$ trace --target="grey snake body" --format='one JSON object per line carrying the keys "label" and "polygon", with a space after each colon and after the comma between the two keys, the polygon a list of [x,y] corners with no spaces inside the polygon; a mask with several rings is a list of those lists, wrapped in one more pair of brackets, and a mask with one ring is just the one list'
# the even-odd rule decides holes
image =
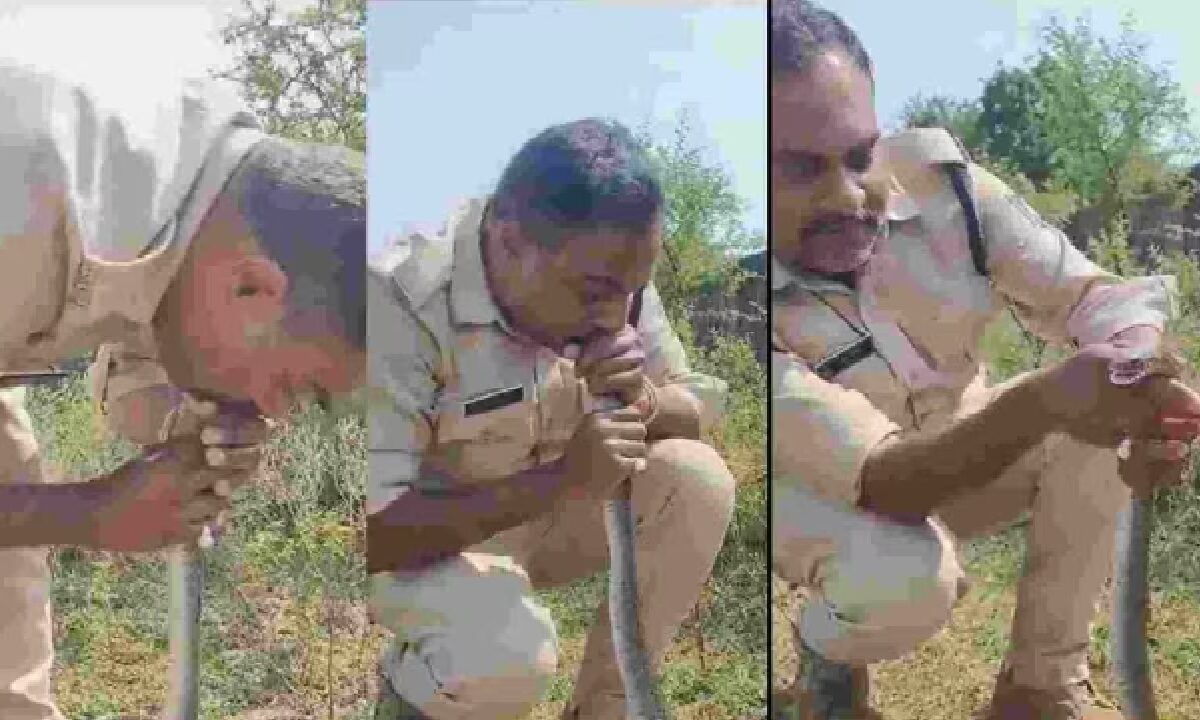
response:
{"label": "grey snake body", "polygon": [[1152,501],[1134,498],[1119,517],[1117,528],[1117,557],[1114,581],[1114,601],[1110,639],[1110,651],[1117,679],[1122,709],[1130,720],[1157,720],[1158,716],[1155,705],[1147,631],[1149,615],[1149,540],[1154,518]]}
{"label": "grey snake body", "polygon": [[203,601],[205,568],[203,549],[190,545],[171,548],[168,560],[169,592],[168,640],[170,660],[168,694],[161,720],[197,720],[199,712],[200,619]]}
{"label": "grey snake body", "polygon": [[[667,716],[658,694],[653,672],[645,646],[640,624],[635,547],[635,523],[631,500],[631,482],[628,478],[619,485],[616,495],[604,504],[605,527],[610,557],[608,601],[614,653],[625,690],[627,714],[631,720],[665,720]],[[601,397],[595,399],[598,410],[611,410],[622,404],[613,398]]]}

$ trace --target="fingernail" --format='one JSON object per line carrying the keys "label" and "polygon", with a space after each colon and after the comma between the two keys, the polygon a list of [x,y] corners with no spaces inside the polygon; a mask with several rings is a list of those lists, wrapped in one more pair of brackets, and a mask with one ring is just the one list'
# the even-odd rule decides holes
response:
{"label": "fingernail", "polygon": [[214,415],[217,411],[217,407],[216,403],[209,401],[196,400],[192,396],[188,395],[187,397],[193,413],[200,415]]}
{"label": "fingernail", "polygon": [[214,493],[218,496],[227,498],[231,493],[231,489],[229,481],[224,479],[218,479],[214,484]]}
{"label": "fingernail", "polygon": [[224,466],[227,461],[227,454],[222,448],[207,448],[205,455],[207,463],[211,466],[218,467]]}
{"label": "fingernail", "polygon": [[205,426],[201,432],[201,441],[206,444],[217,444],[223,437],[223,433],[220,429],[210,426]]}
{"label": "fingernail", "polygon": [[198,547],[202,549],[211,549],[215,544],[215,539],[211,528],[209,525],[205,525],[197,542]]}

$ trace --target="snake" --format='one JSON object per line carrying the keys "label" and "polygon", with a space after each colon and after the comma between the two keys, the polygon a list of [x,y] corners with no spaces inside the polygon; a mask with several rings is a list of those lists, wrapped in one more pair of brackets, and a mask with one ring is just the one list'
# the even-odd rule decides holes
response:
{"label": "snake", "polygon": [[1154,509],[1151,501],[1134,498],[1117,520],[1117,555],[1110,649],[1123,711],[1133,720],[1157,720],[1150,661],[1147,628],[1149,616],[1148,578],[1149,554],[1149,538],[1154,519]]}
{"label": "snake", "polygon": [[204,550],[200,547],[187,545],[171,548],[168,560],[169,605],[168,624],[169,670],[168,693],[161,720],[197,720],[199,711],[199,699],[200,619],[202,610],[205,580],[205,565]]}
{"label": "snake", "polygon": [[[646,648],[639,618],[639,605],[634,535],[635,525],[631,499],[631,483],[629,478],[620,483],[613,497],[604,503],[605,526],[610,556],[610,568],[608,586],[609,615],[615,657],[625,691],[627,716],[632,720],[664,720],[668,717],[658,692],[654,675]],[[621,402],[609,397],[599,397],[595,399],[597,409],[603,411],[616,409],[621,406]]]}

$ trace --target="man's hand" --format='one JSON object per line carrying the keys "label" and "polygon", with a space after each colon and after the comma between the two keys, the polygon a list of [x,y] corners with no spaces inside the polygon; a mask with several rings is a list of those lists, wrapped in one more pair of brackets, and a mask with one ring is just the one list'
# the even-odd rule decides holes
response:
{"label": "man's hand", "polygon": [[569,483],[587,495],[600,499],[610,498],[618,484],[644,467],[646,452],[646,430],[638,410],[626,408],[604,413],[593,413],[584,417],[564,452],[565,472]]}
{"label": "man's hand", "polygon": [[[587,340],[579,350],[575,365],[576,376],[586,381],[589,392],[595,396],[615,395],[626,406],[639,405],[646,391],[646,381],[644,373],[645,354],[639,334],[635,328],[627,325],[621,332],[610,336],[598,336]],[[568,351],[567,357],[575,353]]]}
{"label": "man's hand", "polygon": [[150,551],[171,545],[195,542],[204,527],[228,507],[228,499],[214,493],[217,484],[247,472],[248,466],[260,462],[257,455],[237,454],[229,457],[227,466],[220,469],[211,468],[205,459],[204,448],[191,437],[183,437],[148,448],[144,455],[127,463],[113,472],[90,482],[89,486],[95,505],[89,530],[89,545],[98,549],[131,552]]}
{"label": "man's hand", "polygon": [[[272,423],[258,414],[257,409],[249,405],[196,400],[185,395],[163,431],[168,438],[185,437],[196,439],[203,445],[205,459],[209,466],[216,468],[231,466],[243,469],[239,472],[230,473],[216,484],[213,491],[219,496],[228,498],[234,490],[251,481],[261,468],[263,447],[268,441],[273,428]],[[214,521],[219,528],[225,524],[225,512]]]}
{"label": "man's hand", "polygon": [[1117,447],[1126,437],[1155,439],[1163,437],[1163,424],[1167,418],[1177,420],[1172,432],[1185,434],[1178,439],[1191,439],[1200,433],[1200,397],[1177,379],[1167,374],[1153,374],[1131,385],[1115,385],[1110,379],[1110,362],[1128,357],[1128,349],[1106,344],[1084,347],[1074,355],[1039,373],[1035,381],[1045,410],[1058,428],[1081,441],[1103,447]]}
{"label": "man's hand", "polygon": [[1191,476],[1191,442],[1187,440],[1166,439],[1146,440],[1128,440],[1118,450],[1120,476],[1131,489],[1135,497],[1145,500],[1151,499],[1158,488],[1183,485]]}

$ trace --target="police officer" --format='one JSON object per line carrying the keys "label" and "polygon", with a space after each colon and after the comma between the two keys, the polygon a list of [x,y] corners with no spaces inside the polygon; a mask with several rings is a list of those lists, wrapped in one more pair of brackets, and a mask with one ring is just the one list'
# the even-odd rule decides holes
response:
{"label": "police officer", "polygon": [[[828,661],[852,667],[841,688],[852,692],[855,717],[867,716],[868,664],[905,655],[944,626],[965,585],[956,554],[958,539],[993,532],[1029,510],[1028,558],[1019,582],[1011,645],[994,690],[988,718],[1120,718],[1092,689],[1088,674],[1089,627],[1112,562],[1115,520],[1131,495],[1121,476],[1179,482],[1196,422],[1163,423],[1153,419],[1165,408],[1192,414],[1200,404],[1158,356],[1174,283],[1167,276],[1121,279],[1095,266],[996,177],[969,161],[955,141],[942,130],[912,130],[881,139],[874,109],[872,64],[856,36],[836,15],[805,0],[781,0],[772,5],[770,77],[772,104],[773,556],[778,575],[803,587],[808,600],[796,621],[812,684]],[[1043,339],[1073,342],[1080,351],[1060,363],[997,386],[988,384],[981,359],[981,333],[1008,301]],[[1132,365],[1148,377],[1127,387],[1109,382],[1119,360],[1139,359]],[[1120,461],[1115,448],[1131,438],[1129,459]],[[801,703],[809,713],[819,698],[805,691]]]}
{"label": "police officer", "polygon": [[[520,718],[535,704],[557,665],[556,631],[549,613],[532,595],[533,588],[562,584],[604,568],[608,557],[601,504],[631,472],[642,623],[652,661],[659,662],[710,573],[732,513],[734,479],[719,455],[698,438],[722,409],[725,384],[691,370],[650,279],[661,244],[663,196],[646,158],[626,129],[607,122],[584,120],[550,128],[526,143],[509,164],[492,197],[463,205],[439,236],[411,235],[389,251],[369,272],[369,385],[384,391],[370,412],[368,546],[372,612],[397,638],[380,663],[385,703],[378,717]],[[624,719],[624,693],[614,660],[607,611],[602,607],[591,630],[566,718]],[[616,396],[624,409],[595,412],[596,396]]]}
{"label": "police officer", "polygon": [[[151,446],[139,457],[108,475],[73,484],[54,484],[42,468],[22,389],[0,392],[0,456],[5,484],[0,491],[0,576],[0,716],[8,720],[60,720],[49,690],[53,659],[46,546],[70,545],[138,552],[195,540],[203,525],[215,519],[229,503],[225,496],[258,468],[267,426],[257,414],[281,415],[293,398],[319,392],[343,392],[360,381],[364,364],[365,189],[360,158],[337,149],[297,145],[266,136],[235,95],[206,81],[155,88],[117,104],[90,89],[8,61],[0,65],[0,318],[0,373],[39,370],[107,343],[112,345],[91,373],[95,388],[113,390],[104,407],[119,432]],[[253,414],[229,409],[254,404]]]}

